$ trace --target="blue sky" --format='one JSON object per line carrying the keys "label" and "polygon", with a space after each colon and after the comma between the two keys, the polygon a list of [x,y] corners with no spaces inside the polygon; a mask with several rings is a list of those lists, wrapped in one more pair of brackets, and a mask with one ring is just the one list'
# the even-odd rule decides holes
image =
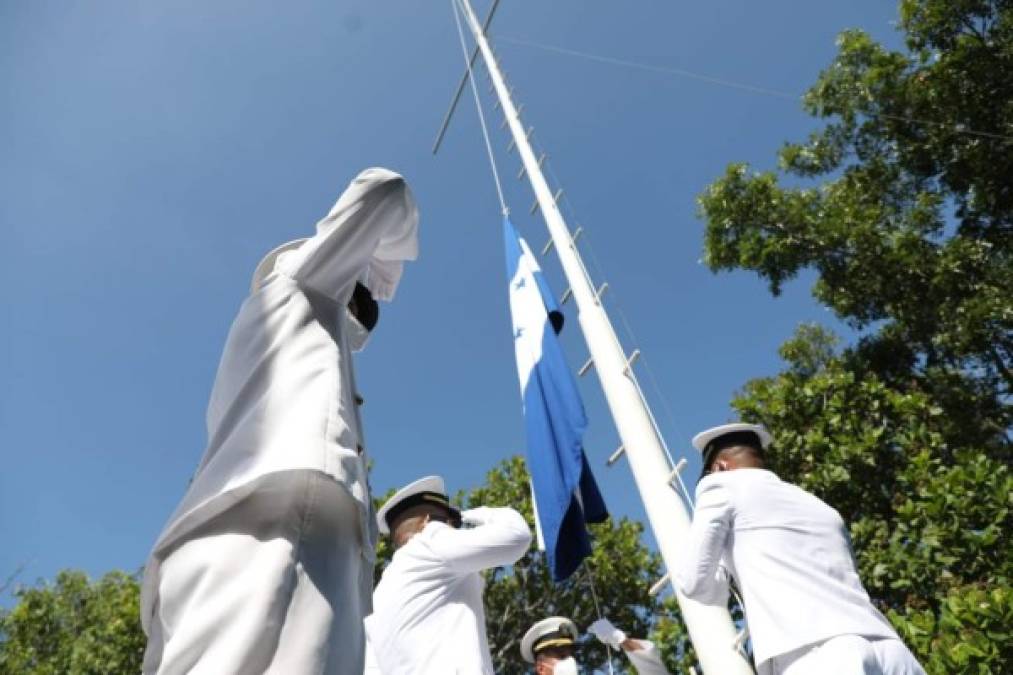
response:
{"label": "blue sky", "polygon": [[[25,582],[71,566],[97,575],[114,568],[137,569],[203,453],[205,406],[224,339],[259,257],[280,242],[308,233],[358,169],[383,164],[405,174],[420,204],[422,250],[357,366],[377,491],[432,473],[443,473],[452,489],[475,486],[498,460],[523,451],[523,429],[512,348],[498,207],[471,101],[465,98],[439,156],[430,156],[431,143],[463,65],[448,2],[315,0],[281,3],[256,0],[79,3],[51,0],[0,2],[0,307],[5,324],[0,334],[0,582],[22,562]],[[771,169],[777,147],[815,127],[797,103],[695,80],[589,61],[503,41],[498,46],[503,65],[573,207],[563,214],[583,226],[603,268],[594,277],[611,285],[608,306],[621,330],[620,309],[637,335],[624,344],[642,349],[661,392],[639,371],[673,453],[690,456],[692,478],[699,468],[688,439],[699,429],[731,419],[728,400],[747,379],[778,371],[777,347],[801,321],[836,322],[810,298],[807,279],[794,282],[775,300],[756,277],[742,273],[712,275],[702,264],[702,225],[695,213],[695,196],[733,160]],[[491,35],[521,39],[800,94],[831,59],[838,31],[857,26],[895,45],[895,4],[878,0],[815,3],[724,0],[717,2],[517,2],[503,1]],[[626,462],[606,470],[604,460],[619,443],[593,374],[580,381],[591,421],[586,448],[613,513],[641,518],[642,512]],[[532,198],[496,121],[493,135],[516,225],[538,251],[547,236],[540,221],[527,214]],[[574,369],[585,360],[586,350],[572,320],[564,342]],[[557,292],[565,289],[554,258],[543,264]]]}

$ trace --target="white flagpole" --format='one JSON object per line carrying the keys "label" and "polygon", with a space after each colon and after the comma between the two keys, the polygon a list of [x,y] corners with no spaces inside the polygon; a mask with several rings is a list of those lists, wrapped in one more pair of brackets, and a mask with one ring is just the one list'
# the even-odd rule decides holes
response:
{"label": "white flagpole", "polygon": [[[590,282],[571,235],[541,170],[490,46],[468,0],[458,0],[486,65],[518,152],[538,203],[578,309],[579,322],[625,451],[660,551],[668,570],[675,569],[680,555],[680,547],[688,538],[690,521],[686,506],[670,485],[673,471],[625,353],[602,305]],[[753,670],[735,648],[736,630],[729,614],[723,606],[706,605],[687,599],[675,588],[683,617],[704,671],[709,675],[751,675]]]}

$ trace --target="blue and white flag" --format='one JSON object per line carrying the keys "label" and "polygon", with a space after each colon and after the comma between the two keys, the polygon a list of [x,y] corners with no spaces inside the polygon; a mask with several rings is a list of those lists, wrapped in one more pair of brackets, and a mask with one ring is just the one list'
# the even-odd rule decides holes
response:
{"label": "blue and white flag", "polygon": [[582,438],[588,422],[576,384],[565,360],[557,335],[562,325],[562,316],[532,252],[508,220],[503,219],[509,293],[515,348],[525,420],[527,443],[527,461],[540,533],[554,581],[561,581],[570,576],[592,550],[585,523],[605,521],[608,513],[583,451]]}

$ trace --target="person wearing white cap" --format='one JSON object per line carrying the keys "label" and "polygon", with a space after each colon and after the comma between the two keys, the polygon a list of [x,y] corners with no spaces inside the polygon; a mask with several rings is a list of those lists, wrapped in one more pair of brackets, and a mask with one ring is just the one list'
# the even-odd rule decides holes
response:
{"label": "person wearing white cap", "polygon": [[579,632],[573,621],[564,617],[555,616],[543,619],[535,623],[527,630],[520,643],[521,656],[525,661],[534,665],[535,675],[577,675],[578,667],[574,655]]}
{"label": "person wearing white cap", "polygon": [[[555,616],[537,622],[530,627],[521,640],[520,649],[523,659],[534,666],[535,675],[575,675],[579,672],[577,662],[574,657],[578,635],[577,627],[569,618]],[[661,661],[659,652],[651,641],[630,638],[603,617],[590,625],[588,631],[617,651],[623,650],[641,675],[670,675]]]}
{"label": "person wearing white cap", "polygon": [[872,603],[858,576],[847,527],[837,511],[810,493],[782,480],[765,468],[764,455],[772,438],[762,425],[735,423],[711,428],[695,436],[692,443],[703,455],[703,475],[696,488],[696,503],[688,549],[673,577],[686,597],[722,605],[727,601],[729,576],[734,578],[741,591],[754,657],[760,675],[855,674],[917,675],[925,672],[885,618]]}
{"label": "person wearing white cap", "polygon": [[373,593],[373,613],[364,620],[368,639],[366,672],[387,675],[446,675],[451,674],[494,675],[486,635],[481,570],[512,564],[523,555],[531,543],[531,532],[524,518],[515,509],[482,507],[459,512],[451,506],[441,477],[429,475],[397,491],[376,514],[380,532],[390,537],[396,550]]}
{"label": "person wearing white cap", "polygon": [[311,236],[276,248],[258,265],[249,294],[231,326],[207,410],[208,444],[189,488],[155,543],[144,572],[140,614],[148,640],[143,673],[361,673],[365,640],[361,619],[369,612],[376,535],[367,476],[366,455],[352,365],[352,352],[360,348],[379,317],[376,300],[391,300],[400,277],[403,261],[417,257],[417,207],[402,176],[378,167],[358,174]]}

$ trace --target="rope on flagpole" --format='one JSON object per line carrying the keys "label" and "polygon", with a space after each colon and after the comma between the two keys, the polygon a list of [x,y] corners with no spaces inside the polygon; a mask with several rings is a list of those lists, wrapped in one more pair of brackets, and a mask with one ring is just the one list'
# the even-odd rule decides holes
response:
{"label": "rope on flagpole", "polygon": [[[645,63],[585,52],[554,45],[544,44],[500,34],[497,37],[498,41],[585,59],[586,60],[666,75],[673,75],[750,93],[791,101],[802,101],[802,95],[769,88],[745,82],[729,80],[674,67]],[[870,118],[880,118],[943,129],[952,133],[1009,143],[1013,142],[1013,136],[997,132],[966,128],[961,124],[880,112],[867,112]]]}
{"label": "rope on flagpole", "polygon": [[493,175],[502,214],[505,218],[509,213],[509,209],[506,204],[502,187],[494,156],[486,122],[480,99],[475,82],[474,75],[466,44],[460,16],[460,9],[457,4],[456,0],[451,0],[453,11],[469,81],[480,123],[490,166]]}
{"label": "rope on flagpole", "polygon": [[[586,573],[585,577],[588,583],[596,615],[598,619],[604,618],[600,609],[593,577],[593,573],[586,557],[583,561],[583,565]],[[610,675],[614,675],[614,670],[612,662],[612,651],[608,643],[603,642],[607,653],[607,662]]]}

